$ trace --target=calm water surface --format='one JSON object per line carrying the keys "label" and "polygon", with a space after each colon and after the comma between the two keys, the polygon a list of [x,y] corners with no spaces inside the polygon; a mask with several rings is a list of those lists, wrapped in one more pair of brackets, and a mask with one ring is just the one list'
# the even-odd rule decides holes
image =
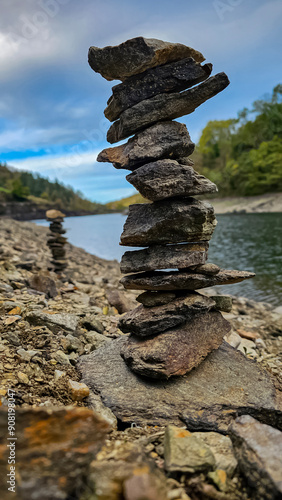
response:
{"label": "calm water surface", "polygon": [[[256,273],[256,278],[234,285],[218,287],[223,293],[244,296],[255,300],[268,302],[278,306],[282,304],[282,213],[274,214],[247,214],[217,215],[218,224],[210,244],[209,261],[214,263],[225,269],[235,269],[252,271]],[[67,237],[71,243],[84,249],[90,253],[106,259],[120,259],[125,250],[130,248],[119,246],[120,235],[126,218],[123,214],[108,214],[102,215],[65,218],[64,226],[67,230]],[[46,221],[34,221],[41,225],[49,225]]]}

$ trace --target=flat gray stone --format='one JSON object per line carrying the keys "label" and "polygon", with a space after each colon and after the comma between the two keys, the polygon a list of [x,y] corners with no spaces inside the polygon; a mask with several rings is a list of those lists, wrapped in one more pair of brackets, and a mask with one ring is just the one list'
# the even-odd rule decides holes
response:
{"label": "flat gray stone", "polygon": [[136,373],[145,377],[160,379],[167,379],[173,376],[179,376],[184,375],[200,364],[210,352],[219,347],[223,340],[224,336],[228,334],[231,328],[230,324],[225,320],[219,312],[214,311],[192,317],[184,324],[176,328],[171,329],[157,335],[143,339],[134,335],[130,335],[127,342],[121,350],[121,354],[128,366]]}
{"label": "flat gray stone", "polygon": [[230,435],[232,440],[236,458],[237,458],[241,472],[245,476],[252,493],[251,498],[255,498],[263,500],[277,500],[282,498],[282,433],[278,430],[268,425],[263,424],[248,415],[243,415],[233,422],[230,431]]}
{"label": "flat gray stone", "polygon": [[144,165],[139,168],[130,174],[126,176],[127,181],[131,183],[141,194],[144,197],[152,201],[157,201],[173,197],[187,197],[195,195],[213,193],[217,192],[217,186],[208,179],[194,170],[192,166],[180,165],[177,161],[164,159]]}
{"label": "flat gray stone", "polygon": [[238,283],[246,279],[254,278],[255,274],[247,271],[225,270],[221,270],[217,275],[209,275],[199,274],[187,271],[175,271],[169,272],[161,271],[141,273],[124,276],[120,281],[126,289],[143,290],[195,290],[218,285],[225,285]]}
{"label": "flat gray stone", "polygon": [[76,315],[72,314],[64,313],[58,313],[54,314],[47,311],[41,311],[35,310],[27,314],[25,318],[30,324],[37,326],[47,326],[51,331],[56,333],[61,330],[67,331],[71,333],[75,333],[78,327],[79,319]]}
{"label": "flat gray stone", "polygon": [[201,242],[197,243],[190,243],[178,245],[155,245],[142,250],[131,251],[127,251],[122,257],[120,266],[121,272],[125,274],[133,272],[146,271],[151,271],[161,269],[181,269],[206,263],[207,258],[208,246],[208,242]]}
{"label": "flat gray stone", "polygon": [[111,122],[117,119],[123,111],[133,106],[143,100],[153,97],[158,94],[162,93],[182,91],[205,80],[210,76],[212,69],[212,64],[206,64],[203,67],[192,58],[186,58],[179,61],[155,67],[146,71],[141,74],[135,75],[127,79],[126,82],[115,86],[112,89],[113,94],[108,101],[104,114]]}
{"label": "flat gray stone", "polygon": [[249,414],[262,421],[282,429],[282,409],[281,394],[275,387],[268,372],[260,369],[255,362],[249,359],[225,342],[218,349],[213,352],[194,370],[183,377],[172,378],[168,381],[154,381],[137,376],[126,365],[120,355],[120,351],[127,339],[123,337],[112,341],[97,351],[79,359],[78,366],[82,376],[82,381],[97,394],[101,396],[103,404],[111,409],[120,422],[130,424],[134,422],[138,425],[168,425],[169,423],[182,426],[185,420],[189,430],[202,431],[218,431],[226,433],[229,425],[238,415]]}
{"label": "flat gray stone", "polygon": [[130,39],[117,46],[107,46],[103,48],[99,48],[94,46],[90,47],[88,55],[89,64],[94,71],[99,73],[106,79],[110,81],[117,79],[122,81],[133,75],[141,73],[150,68],[189,57],[193,57],[198,62],[203,62],[204,58],[202,54],[194,49],[178,43],[173,43],[151,38],[139,37]]}
{"label": "flat gray stone", "polygon": [[144,247],[157,244],[165,244],[187,242],[195,242],[210,239],[217,224],[213,208],[209,203],[200,201],[192,198],[188,198],[184,200],[169,200],[171,202],[161,201],[150,204],[137,204],[129,206],[129,215],[124,225],[123,232],[121,236],[121,245],[127,246]]}
{"label": "flat gray stone", "polygon": [[134,136],[125,144],[116,147],[104,149],[97,157],[97,162],[106,162],[113,163],[114,168],[121,169],[134,170],[144,164],[160,159],[167,158],[176,159],[179,157],[187,157],[193,153],[195,145],[192,141],[185,125],[177,122],[169,121],[158,123]]}
{"label": "flat gray stone", "polygon": [[212,309],[215,305],[214,301],[208,297],[196,293],[192,293],[183,298],[178,298],[165,305],[157,306],[149,308],[142,305],[122,316],[119,322],[119,329],[125,333],[131,333],[141,337],[145,337],[157,334],[185,323],[190,319],[197,315],[206,313]]}
{"label": "flat gray stone", "polygon": [[119,118],[110,128],[107,134],[107,140],[112,144],[128,137],[148,127],[157,122],[165,120],[172,120],[191,113],[199,106],[225,89],[230,83],[225,73],[219,73],[197,86],[180,93],[160,94],[146,100],[140,102],[131,108],[124,111]]}
{"label": "flat gray stone", "polygon": [[176,293],[170,292],[152,292],[148,291],[139,295],[136,299],[136,301],[141,303],[142,304],[147,307],[151,307],[163,305],[167,304],[173,300],[177,298],[177,297]]}

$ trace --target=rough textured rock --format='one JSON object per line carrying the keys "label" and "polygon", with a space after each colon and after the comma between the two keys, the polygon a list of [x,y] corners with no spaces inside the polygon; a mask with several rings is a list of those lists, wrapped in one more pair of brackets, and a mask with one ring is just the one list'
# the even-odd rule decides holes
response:
{"label": "rough textured rock", "polygon": [[219,73],[193,88],[180,93],[161,94],[146,100],[142,101],[131,108],[124,111],[119,118],[110,128],[107,134],[107,138],[108,142],[113,143],[118,142],[159,121],[174,119],[191,113],[199,106],[209,99],[213,97],[226,88],[229,84],[228,76],[224,73]]}
{"label": "rough textured rock", "polygon": [[186,472],[190,473],[201,472],[213,469],[215,465],[215,458],[209,447],[200,439],[186,430],[170,425],[166,427],[164,442],[164,449],[165,469],[170,472]]}
{"label": "rough textured rock", "polygon": [[148,291],[139,295],[136,299],[136,301],[142,304],[146,307],[150,307],[159,306],[167,304],[172,301],[177,297],[176,293],[170,292],[152,292]]}
{"label": "rough textured rock", "polygon": [[43,274],[33,274],[29,280],[29,284],[32,289],[45,293],[47,297],[54,298],[58,294],[55,281],[51,277],[46,274],[41,273]]}
{"label": "rough textured rock", "polygon": [[48,311],[42,311],[34,310],[27,314],[26,318],[29,323],[36,326],[47,326],[51,331],[56,333],[61,330],[67,331],[71,333],[75,333],[77,329],[78,325],[78,317],[72,314],[56,313]]}
{"label": "rough textured rock", "polygon": [[167,331],[154,337],[146,338],[144,340],[131,335],[121,351],[121,354],[128,366],[136,373],[143,376],[160,379],[167,379],[173,376],[178,376],[186,374],[201,363],[211,351],[218,348],[222,342],[224,337],[231,329],[230,324],[223,318],[219,312],[214,311],[191,318],[188,322],[181,326]]}
{"label": "rough textured rock", "polygon": [[223,270],[215,275],[208,275],[192,273],[187,271],[175,271],[169,272],[161,271],[142,273],[132,275],[128,275],[122,278],[121,282],[126,289],[147,290],[177,290],[181,289],[190,290],[195,290],[218,285],[222,285],[238,283],[246,279],[254,278],[255,274],[247,271]]}
{"label": "rough textured rock", "polygon": [[111,121],[116,120],[123,111],[133,106],[143,100],[148,99],[156,95],[161,93],[182,91],[192,86],[205,80],[210,76],[212,69],[212,64],[206,64],[203,67],[192,58],[186,58],[179,61],[153,68],[127,79],[126,82],[115,86],[112,89],[113,94],[108,101],[108,105],[104,112],[106,117]]}
{"label": "rough textured rock", "polygon": [[200,274],[211,275],[215,275],[219,273],[220,271],[220,267],[212,263],[205,263],[205,264],[197,266],[195,268],[193,267],[192,271],[197,273]]}
{"label": "rough textured rock", "polygon": [[165,305],[153,307],[149,309],[142,305],[131,311],[121,318],[119,324],[119,328],[125,333],[131,333],[141,337],[145,337],[157,334],[187,322],[189,318],[192,318],[196,315],[207,313],[216,303],[208,297],[196,293],[192,293],[185,297],[176,299]]}
{"label": "rough textured rock", "polygon": [[183,377],[172,378],[168,381],[154,381],[136,376],[126,365],[120,355],[120,351],[127,339],[122,337],[109,343],[98,351],[80,358],[78,367],[82,374],[83,380],[94,392],[99,393],[104,404],[109,407],[121,422],[130,423],[134,422],[138,425],[165,425],[169,424],[182,425],[184,420],[189,430],[202,431],[218,431],[226,433],[230,422],[239,415],[250,414],[261,421],[282,428],[282,407],[281,394],[275,387],[268,372],[259,369],[255,362],[248,359],[242,354],[225,342],[218,349],[213,352],[194,370]]}
{"label": "rough textured rock", "polygon": [[164,159],[144,165],[139,168],[130,174],[125,178],[140,192],[142,196],[152,201],[157,201],[174,197],[185,197],[195,195],[218,192],[215,184],[205,177],[194,170],[193,167],[180,164],[174,160],[170,160]]}
{"label": "rough textured rock", "polygon": [[109,427],[103,420],[96,416],[94,412],[85,408],[75,408],[49,409],[39,408],[17,409],[15,416],[17,441],[15,445],[16,451],[16,495],[7,489],[7,474],[11,472],[8,463],[8,457],[12,448],[8,449],[7,444],[12,444],[13,440],[8,441],[7,411],[3,407],[0,411],[0,457],[0,467],[1,499],[7,500],[14,496],[19,500],[29,500],[33,499],[48,500],[60,500],[68,498],[76,498],[77,492],[83,492],[90,463],[104,443]]}
{"label": "rough textured rock", "polygon": [[204,58],[202,54],[194,49],[178,43],[167,42],[152,38],[136,37],[116,46],[107,46],[103,48],[94,47],[90,47],[88,55],[89,64],[94,71],[99,73],[106,79],[110,81],[117,79],[122,81],[133,75],[141,73],[150,68],[165,64],[169,62],[176,61],[189,57],[193,57],[196,62],[203,62]]}
{"label": "rough textured rock", "polygon": [[144,164],[160,159],[168,158],[175,159],[182,156],[189,156],[194,152],[195,145],[192,141],[185,125],[177,122],[165,121],[154,125],[136,135],[125,144],[116,147],[104,149],[97,157],[97,162],[112,162],[115,168],[120,169],[134,170]]}
{"label": "rough textured rock", "polygon": [[152,246],[142,250],[130,251],[125,252],[121,260],[121,272],[125,274],[133,272],[146,271],[151,271],[159,269],[180,269],[189,267],[200,264],[204,264],[207,260],[208,246],[208,242],[201,242],[197,243],[192,243],[177,245],[167,245],[169,246],[158,245]]}
{"label": "rough textured rock", "polygon": [[219,295],[211,296],[211,297],[215,302],[215,309],[220,311],[229,313],[232,309],[232,297],[228,296]]}
{"label": "rough textured rock", "polygon": [[268,425],[262,424],[251,417],[247,415],[242,415],[232,424],[230,432],[235,452],[242,474],[246,476],[247,483],[252,491],[252,498],[268,500],[277,500],[282,498],[282,433]]}
{"label": "rough textured rock", "polygon": [[194,438],[195,437],[202,440],[211,450],[214,456],[215,460],[215,468],[225,471],[228,476],[232,477],[237,467],[237,461],[234,455],[232,446],[232,442],[229,436],[224,435],[214,432],[197,432],[193,433]]}
{"label": "rough textured rock", "polygon": [[158,244],[165,244],[187,242],[192,242],[210,239],[217,224],[213,208],[209,203],[200,201],[192,198],[188,198],[184,200],[171,200],[169,204],[165,201],[161,201],[150,204],[138,204],[129,206],[129,215],[124,225],[123,232],[121,236],[121,245],[130,246],[143,247]]}
{"label": "rough textured rock", "polygon": [[130,303],[122,292],[116,289],[112,289],[107,292],[106,296],[110,305],[116,308],[119,314],[123,314],[131,309],[131,305]]}

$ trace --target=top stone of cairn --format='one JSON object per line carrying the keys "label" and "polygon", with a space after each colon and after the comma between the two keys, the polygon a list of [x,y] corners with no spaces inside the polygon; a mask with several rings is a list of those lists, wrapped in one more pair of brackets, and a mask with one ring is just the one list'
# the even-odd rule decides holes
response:
{"label": "top stone of cairn", "polygon": [[138,37],[129,40],[117,46],[107,46],[104,48],[100,48],[93,46],[89,48],[88,58],[89,64],[94,71],[99,73],[106,79],[110,81],[115,79],[123,81],[132,76],[143,72],[148,69],[171,62],[177,61],[191,56],[195,61],[200,63],[205,60],[204,56],[198,51],[182,44],[167,42],[151,38]]}

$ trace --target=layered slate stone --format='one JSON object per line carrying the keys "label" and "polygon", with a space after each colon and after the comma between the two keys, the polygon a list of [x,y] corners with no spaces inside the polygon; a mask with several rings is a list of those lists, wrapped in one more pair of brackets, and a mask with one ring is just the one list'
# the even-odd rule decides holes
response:
{"label": "layered slate stone", "polygon": [[186,157],[192,154],[196,145],[191,141],[190,136],[185,125],[177,122],[165,121],[156,124],[141,132],[130,139],[127,143],[117,147],[104,149],[97,157],[97,162],[106,162],[113,163],[114,168],[121,169],[134,170],[142,165],[157,160],[165,158],[176,159],[180,157]]}
{"label": "layered slate stone", "polygon": [[148,292],[144,292],[137,297],[136,301],[142,304],[146,307],[150,308],[155,306],[159,306],[167,304],[177,298],[177,294],[173,292],[156,292],[146,291]]}
{"label": "layered slate stone", "polygon": [[179,164],[177,161],[173,160],[164,159],[144,165],[139,168],[125,177],[139,192],[144,197],[152,201],[157,201],[173,197],[184,197],[203,194],[213,193],[217,192],[217,186],[208,179],[194,170],[193,167]]}
{"label": "layered slate stone", "polygon": [[120,355],[120,350],[128,340],[123,337],[109,343],[88,355],[80,358],[78,366],[82,376],[82,382],[86,383],[96,394],[100,394],[103,403],[112,410],[120,422],[130,424],[134,422],[138,425],[157,425],[164,426],[171,424],[182,426],[184,421],[187,425],[189,430],[202,431],[218,431],[226,433],[230,423],[239,415],[250,414],[262,422],[266,422],[276,427],[282,428],[282,408],[281,393],[275,388],[269,373],[259,368],[257,364],[249,359],[225,342],[216,350],[209,354],[207,358],[194,370],[182,377],[174,378],[167,381],[150,380],[136,376],[126,365]]}
{"label": "layered slate stone", "polygon": [[141,73],[148,69],[171,62],[180,60],[191,56],[196,62],[203,62],[204,58],[202,54],[194,49],[178,43],[167,42],[152,38],[136,37],[125,42],[117,46],[107,46],[103,48],[99,48],[94,46],[89,48],[88,59],[89,64],[94,71],[99,73],[106,79],[110,81],[117,79],[123,81],[133,75]]}
{"label": "layered slate stone", "polygon": [[270,500],[282,498],[282,433],[278,430],[268,425],[263,424],[248,415],[244,415],[236,419],[232,425],[230,431],[236,458],[237,458],[241,472],[246,477],[248,485],[252,493],[251,497],[261,499]]}
{"label": "layered slate stone", "polygon": [[156,245],[140,250],[125,252],[122,257],[120,266],[121,272],[125,274],[133,272],[157,270],[158,269],[180,269],[198,265],[205,264],[208,254],[209,243],[205,241],[197,243],[191,243],[176,245]]}
{"label": "layered slate stone", "polygon": [[247,271],[227,270],[222,270],[215,275],[211,275],[199,274],[187,271],[164,272],[160,271],[152,272],[139,273],[123,277],[120,281],[126,289],[145,290],[195,290],[218,285],[224,285],[238,283],[246,279],[254,278],[255,274]]}
{"label": "layered slate stone", "polygon": [[129,214],[124,226],[123,232],[121,236],[121,245],[130,246],[142,247],[158,244],[165,244],[187,242],[192,242],[210,239],[217,224],[213,208],[209,203],[200,201],[192,198],[188,198],[184,200],[178,200],[172,199],[169,204],[165,200],[150,204],[138,204],[129,206]]}
{"label": "layered slate stone", "polygon": [[219,73],[193,88],[180,93],[160,94],[150,99],[142,101],[131,108],[123,112],[120,117],[110,128],[107,135],[107,140],[112,144],[126,138],[135,133],[159,121],[177,118],[191,113],[199,106],[209,99],[213,97],[226,88],[230,83],[226,73]]}
{"label": "layered slate stone", "polygon": [[125,333],[131,333],[141,337],[146,337],[161,333],[184,323],[198,315],[208,313],[211,308],[215,306],[215,301],[205,296],[196,293],[192,293],[184,297],[179,298],[164,305],[147,308],[142,305],[122,316],[119,323],[119,328]]}
{"label": "layered slate stone", "polygon": [[200,364],[212,350],[217,349],[223,341],[223,337],[230,332],[231,328],[230,324],[225,320],[219,312],[214,311],[191,318],[185,324],[152,337],[143,340],[135,336],[131,335],[121,351],[121,355],[131,370],[139,375],[152,378],[163,379],[167,379],[173,376],[177,376],[184,375]]}
{"label": "layered slate stone", "polygon": [[104,113],[106,117],[111,121],[116,120],[123,111],[133,106],[143,100],[151,98],[158,94],[162,93],[182,91],[205,80],[210,76],[212,69],[212,64],[206,64],[203,67],[192,58],[185,58],[185,59],[153,68],[146,71],[141,74],[133,76],[127,79],[126,82],[115,86],[112,89],[113,94],[108,101],[108,105]]}

